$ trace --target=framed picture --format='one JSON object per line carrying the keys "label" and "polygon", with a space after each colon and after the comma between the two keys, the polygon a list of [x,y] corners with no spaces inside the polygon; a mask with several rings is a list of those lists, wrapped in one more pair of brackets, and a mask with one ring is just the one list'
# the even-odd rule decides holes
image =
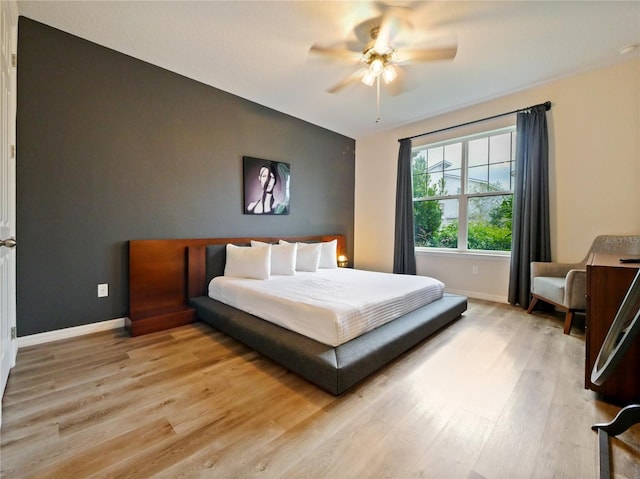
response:
{"label": "framed picture", "polygon": [[288,215],[290,207],[290,164],[244,156],[243,163],[244,194],[243,199],[243,210],[245,214],[260,215]]}

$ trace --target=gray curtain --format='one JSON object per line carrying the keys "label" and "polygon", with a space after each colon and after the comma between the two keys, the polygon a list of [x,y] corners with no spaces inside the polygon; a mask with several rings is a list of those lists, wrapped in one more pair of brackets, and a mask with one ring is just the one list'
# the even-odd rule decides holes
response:
{"label": "gray curtain", "polygon": [[400,142],[398,160],[396,199],[395,235],[394,242],[394,259],[393,272],[403,274],[416,274],[416,268],[414,244],[414,219],[411,162],[411,150],[412,144],[410,139],[402,139]]}
{"label": "gray curtain", "polygon": [[550,261],[549,202],[548,169],[548,137],[545,105],[539,105],[517,115],[516,165],[513,206],[512,241],[512,253],[509,285],[508,302],[513,305],[517,304],[526,309],[530,301],[530,262],[535,261]]}

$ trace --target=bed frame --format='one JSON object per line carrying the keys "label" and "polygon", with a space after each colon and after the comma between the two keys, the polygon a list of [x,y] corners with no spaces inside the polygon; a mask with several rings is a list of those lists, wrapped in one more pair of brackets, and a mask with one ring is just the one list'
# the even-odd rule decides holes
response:
{"label": "bed frame", "polygon": [[329,346],[207,297],[207,285],[212,278],[223,273],[225,257],[224,245],[204,245],[187,247],[189,305],[195,308],[197,318],[266,356],[334,395],[339,395],[458,317],[467,309],[467,298],[447,293],[440,299],[422,307],[337,347]]}
{"label": "bed frame", "polygon": [[[253,239],[265,242],[276,242],[281,238],[291,242],[302,241],[325,241],[337,240],[337,255],[348,255],[344,235],[318,235],[316,236],[231,238],[157,239],[130,240],[128,245],[129,267],[129,309],[125,324],[126,329],[132,336],[136,336],[164,330],[194,322],[196,318],[195,309],[188,304],[188,299],[193,296],[203,294],[199,291],[204,288],[204,270],[200,279],[203,283],[196,294],[189,294],[187,287],[187,248],[225,243],[248,244]],[[193,282],[192,287],[198,286]]]}

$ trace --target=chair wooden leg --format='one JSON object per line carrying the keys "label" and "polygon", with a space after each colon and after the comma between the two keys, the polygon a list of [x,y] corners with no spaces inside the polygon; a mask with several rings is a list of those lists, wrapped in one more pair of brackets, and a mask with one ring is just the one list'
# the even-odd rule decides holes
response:
{"label": "chair wooden leg", "polygon": [[573,320],[574,312],[572,311],[567,311],[565,318],[564,329],[564,334],[570,334],[571,329]]}
{"label": "chair wooden leg", "polygon": [[536,297],[532,297],[530,304],[527,310],[527,314],[531,314],[535,306],[538,301],[538,298]]}

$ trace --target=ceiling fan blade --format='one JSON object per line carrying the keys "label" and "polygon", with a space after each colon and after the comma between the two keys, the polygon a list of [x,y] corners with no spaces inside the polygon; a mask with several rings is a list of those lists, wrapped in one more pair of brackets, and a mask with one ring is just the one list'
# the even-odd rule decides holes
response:
{"label": "ceiling fan blade", "polygon": [[416,62],[425,62],[441,60],[449,60],[455,58],[457,51],[457,46],[452,47],[442,48],[414,49],[402,49],[397,52],[398,59],[397,60],[398,63]]}
{"label": "ceiling fan blade", "polygon": [[352,62],[358,62],[362,55],[361,53],[352,51],[342,48],[328,47],[324,47],[317,45],[313,45],[309,51],[311,54],[318,55],[335,59]]}
{"label": "ceiling fan blade", "polygon": [[355,36],[361,48],[367,44],[371,41],[371,30],[376,27],[379,27],[382,17],[378,15],[378,17],[368,19],[363,21],[354,27],[353,30]]}
{"label": "ceiling fan blade", "polygon": [[394,1],[390,3],[382,1],[378,1],[372,2],[379,12],[384,12],[391,8],[402,11],[405,11],[407,15],[411,13],[418,8],[423,6],[426,3],[425,0],[407,0],[405,1]]}
{"label": "ceiling fan blade", "polygon": [[389,53],[392,41],[399,31],[400,30],[401,22],[400,18],[395,14],[393,10],[389,10],[382,16],[377,37],[374,44],[374,50],[380,54],[384,54]]}
{"label": "ceiling fan blade", "polygon": [[372,42],[372,30],[378,29],[378,38],[380,39],[377,43],[377,48],[383,48],[393,41],[400,29],[412,29],[413,25],[410,19],[413,12],[416,8],[424,3],[424,0],[417,0],[406,2],[397,2],[395,1],[391,4],[381,1],[376,1],[372,2],[374,9],[378,11],[378,15],[360,22],[352,29],[361,50]]}
{"label": "ceiling fan blade", "polygon": [[355,83],[360,82],[364,73],[367,69],[361,68],[356,71],[338,83],[327,90],[327,92],[332,93],[336,93],[348,86]]}

